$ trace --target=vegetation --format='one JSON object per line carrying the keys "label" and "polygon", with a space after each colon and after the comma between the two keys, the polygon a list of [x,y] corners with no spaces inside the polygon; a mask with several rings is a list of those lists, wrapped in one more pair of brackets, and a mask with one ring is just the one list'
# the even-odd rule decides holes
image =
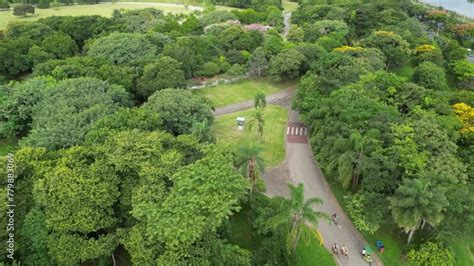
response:
{"label": "vegetation", "polygon": [[284,108],[273,105],[269,105],[264,109],[263,114],[266,125],[272,125],[264,127],[264,132],[262,136],[254,129],[253,131],[244,130],[240,131],[237,129],[236,120],[237,117],[245,117],[247,124],[254,111],[252,110],[246,110],[221,116],[216,118],[213,127],[213,131],[216,136],[218,143],[224,143],[238,146],[242,144],[256,143],[262,150],[261,156],[263,157],[266,166],[273,166],[277,165],[284,160],[285,155],[284,134],[285,134],[288,111]]}
{"label": "vegetation", "polygon": [[[345,209],[370,244],[379,239],[385,242],[388,251],[380,256],[386,265],[428,265],[434,262],[449,265],[473,264],[468,246],[452,242],[472,243],[468,236],[474,225],[473,161],[474,155],[473,96],[474,66],[466,58],[468,48],[474,49],[472,25],[443,10],[431,9],[409,0],[357,1],[300,1],[292,17],[292,26],[288,38],[282,38],[283,8],[281,1],[251,1],[217,0],[206,4],[202,11],[180,10],[182,14],[169,14],[157,9],[117,10],[107,16],[100,16],[103,7],[120,7],[119,3],[95,5],[92,0],[53,2],[27,2],[15,6],[14,13],[20,16],[32,13],[33,4],[39,8],[37,17],[14,18],[25,22],[9,24],[0,37],[0,153],[13,152],[0,158],[1,164],[15,162],[15,262],[6,257],[12,250],[2,249],[2,264],[115,265],[117,260],[136,265],[261,265],[335,264],[328,253],[314,242],[318,221],[328,217],[314,206],[321,199],[305,199],[303,185],[290,186],[291,198],[267,197],[262,179],[266,167],[278,165],[285,157],[284,137],[288,116],[287,108],[266,104],[265,96],[299,82],[293,104],[310,130],[310,144],[323,171]],[[258,78],[191,91],[186,85],[245,75]],[[254,108],[214,118],[214,108],[238,102],[254,100]],[[95,10],[100,15],[62,16],[41,16],[82,9]],[[236,130],[236,116],[246,117],[245,130]],[[217,10],[213,3],[244,9]],[[11,168],[0,168],[0,175],[11,176]],[[5,224],[9,218],[6,208],[0,214]],[[9,231],[2,231],[0,240],[7,242]],[[5,189],[13,181],[4,178],[1,184]],[[272,84],[269,79],[286,81]],[[4,17],[13,15],[2,12],[0,20]]]}
{"label": "vegetation", "polygon": [[215,87],[209,87],[202,89],[196,91],[197,94],[205,97],[211,101],[215,107],[219,107],[231,104],[249,100],[253,100],[256,94],[260,92],[266,94],[266,95],[278,92],[280,90],[284,89],[290,86],[285,83],[275,83],[267,82],[264,80],[254,79],[256,80],[244,80],[233,84],[219,85]]}

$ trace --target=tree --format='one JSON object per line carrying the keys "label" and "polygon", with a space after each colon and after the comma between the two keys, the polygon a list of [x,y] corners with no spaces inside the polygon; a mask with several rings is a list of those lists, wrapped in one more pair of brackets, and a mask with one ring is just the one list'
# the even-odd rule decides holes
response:
{"label": "tree", "polygon": [[37,78],[33,78],[21,83],[16,83],[6,86],[0,86],[0,91],[3,96],[0,101],[0,135],[3,137],[21,137],[27,134],[31,128],[33,108],[41,99],[43,93],[55,85],[55,81],[50,78],[41,77]]}
{"label": "tree", "polygon": [[411,53],[410,47],[409,43],[400,36],[393,32],[381,31],[374,31],[367,39],[362,40],[362,44],[366,47],[370,47],[379,48],[384,54],[386,58],[386,63],[387,69],[393,69],[401,66],[407,62]]}
{"label": "tree", "polygon": [[196,121],[193,125],[190,131],[191,135],[195,137],[198,141],[203,142],[213,143],[215,142],[215,138],[213,134],[212,129],[207,120],[201,121],[203,122]]}
{"label": "tree", "polygon": [[28,14],[33,14],[35,13],[35,9],[32,5],[26,4],[22,4],[24,5],[19,5],[14,7],[13,11],[13,15],[18,16],[28,16]]}
{"label": "tree", "polygon": [[262,110],[257,109],[252,115],[251,119],[248,124],[248,129],[250,133],[255,125],[257,126],[257,131],[260,135],[261,136],[263,135],[264,127],[265,123]]}
{"label": "tree", "polygon": [[258,179],[262,177],[265,170],[265,166],[263,158],[261,156],[262,149],[259,146],[252,144],[248,145],[244,145],[239,147],[238,153],[236,157],[236,165],[243,175],[249,179],[250,183],[250,198],[252,199]]}
{"label": "tree", "polygon": [[340,42],[344,42],[344,38],[349,32],[349,28],[345,22],[338,20],[323,20],[317,21],[311,25],[307,25],[303,28],[304,30],[305,41],[311,42],[315,42],[317,40],[322,37],[326,37],[331,38]]}
{"label": "tree", "polygon": [[283,48],[283,42],[282,38],[278,35],[270,34],[266,34],[264,38],[263,47],[266,57],[270,57],[278,54]]}
{"label": "tree", "polygon": [[282,12],[278,7],[271,5],[267,7],[266,11],[267,15],[266,22],[269,25],[273,27],[282,27],[283,23],[283,17]]}
{"label": "tree", "polygon": [[64,59],[72,56],[78,51],[78,47],[72,38],[68,35],[60,33],[57,33],[44,38],[41,44],[41,48],[46,52],[53,55],[56,59]]}
{"label": "tree", "polygon": [[40,8],[45,9],[50,7],[49,0],[39,0],[37,7]]}
{"label": "tree", "polygon": [[201,69],[196,72],[197,75],[205,76],[210,77],[217,75],[220,71],[220,69],[219,65],[213,62],[207,62],[203,65],[202,65]]}
{"label": "tree", "polygon": [[413,79],[415,83],[428,89],[437,90],[446,90],[447,86],[446,80],[443,68],[439,67],[433,63],[428,61],[420,64],[416,69],[414,74]]}
{"label": "tree", "polygon": [[296,186],[288,184],[290,191],[290,199],[284,202],[284,211],[278,215],[268,220],[268,224],[275,228],[282,224],[289,224],[289,229],[287,246],[290,253],[294,253],[300,238],[302,232],[303,226],[309,225],[317,228],[320,219],[327,219],[329,222],[329,216],[325,213],[313,210],[313,205],[318,204],[322,204],[322,200],[318,198],[312,198],[305,200],[304,195],[304,188],[303,184],[299,184]]}
{"label": "tree", "polygon": [[85,137],[86,142],[91,144],[104,142],[107,138],[121,131],[136,129],[143,131],[155,131],[164,128],[163,123],[160,118],[160,114],[144,108],[122,108],[111,114],[100,118],[99,118],[90,128]]}
{"label": "tree", "polygon": [[410,243],[414,233],[417,229],[424,227],[426,223],[436,227],[443,219],[443,209],[449,204],[445,195],[447,189],[444,187],[435,185],[426,177],[420,177],[422,178],[405,179],[396,191],[393,197],[390,198],[390,208],[391,208],[394,221],[408,233],[408,238],[407,242]]}
{"label": "tree", "polygon": [[51,76],[58,80],[61,80],[71,78],[76,78],[84,76],[92,77],[107,81],[112,84],[120,85],[127,89],[127,91],[131,91],[136,75],[134,69],[128,66],[118,66],[113,64],[107,60],[86,56],[81,56],[79,57],[72,57],[61,60],[52,60],[36,65],[33,71],[33,76],[44,76],[46,75]]}
{"label": "tree", "polygon": [[27,254],[23,261],[26,263],[40,263],[44,265],[49,264],[51,259],[48,255],[48,230],[46,226],[45,221],[44,213],[38,208],[34,208],[28,212],[28,213],[25,217],[24,224],[20,230],[20,234],[23,241],[25,241],[23,254]]}
{"label": "tree", "polygon": [[304,30],[297,25],[292,25],[289,30],[287,37],[288,41],[295,42],[303,42],[304,38],[304,34],[305,34]]}
{"label": "tree", "polygon": [[139,94],[143,99],[147,98],[155,92],[167,88],[184,88],[186,84],[183,71],[181,68],[181,64],[176,60],[168,56],[164,56],[157,60],[153,63],[145,66],[144,72],[142,76],[138,79],[137,90]]}
{"label": "tree", "polygon": [[288,49],[282,51],[275,56],[271,58],[270,65],[270,72],[273,77],[278,80],[283,79],[288,79],[290,80],[296,78],[300,74],[300,70],[306,58],[301,53],[294,49]]}
{"label": "tree", "polygon": [[469,62],[465,59],[456,61],[450,63],[451,68],[452,68],[457,81],[459,86],[462,88],[468,89],[472,89],[474,86],[474,64],[473,64]]}
{"label": "tree", "polygon": [[267,105],[266,98],[265,94],[263,92],[259,92],[255,95],[254,100],[254,106],[256,110],[260,109],[263,110],[266,106]]}
{"label": "tree", "polygon": [[166,131],[174,135],[178,135],[191,133],[192,126],[197,122],[207,121],[209,127],[212,123],[214,118],[211,103],[200,96],[196,95],[189,91],[176,89],[165,89],[154,93],[154,94],[149,97],[148,101],[144,104],[143,108],[159,113],[162,122]]}
{"label": "tree", "polygon": [[255,49],[254,53],[251,56],[248,63],[249,67],[249,71],[251,75],[257,76],[259,77],[263,75],[268,68],[268,62],[265,55],[264,49],[262,47],[258,47],[260,48]]}
{"label": "tree", "polygon": [[98,38],[93,41],[88,48],[87,55],[106,59],[117,65],[139,65],[151,61],[155,54],[155,49],[144,35],[136,33],[135,34],[129,33],[119,33],[115,32],[103,37]]}
{"label": "tree", "polygon": [[[44,175],[36,182],[34,189],[35,198],[40,206],[44,209],[45,223],[48,229],[52,231],[48,240],[49,254],[60,263],[74,263],[83,262],[87,260],[110,255],[117,246],[118,242],[113,232],[118,219],[114,215],[114,204],[119,195],[119,180],[113,168],[104,161],[94,156],[94,149],[79,146],[64,151],[58,159],[43,170]],[[63,256],[66,252],[69,256]]]}
{"label": "tree", "polygon": [[232,161],[232,157],[217,150],[210,150],[205,157],[188,166],[182,168],[175,173],[172,178],[174,185],[169,194],[162,204],[156,208],[151,208],[146,215],[152,218],[147,225],[147,235],[154,239],[159,239],[165,243],[166,249],[163,255],[163,260],[168,261],[171,257],[180,262],[186,258],[187,248],[210,232],[214,232],[232,213],[239,210],[239,201],[245,193],[249,183],[235,170]]}
{"label": "tree", "polygon": [[86,134],[94,122],[103,116],[112,113],[121,106],[126,106],[130,105],[130,96],[122,87],[92,78],[78,78],[74,79],[68,79],[58,82],[54,88],[44,91],[41,96],[41,99],[33,109],[32,114],[32,129],[29,135],[21,140],[21,145],[27,145],[45,147],[51,150],[77,145],[83,142]]}
{"label": "tree", "polygon": [[450,266],[455,265],[455,257],[453,253],[447,248],[443,248],[443,247],[436,243],[430,242],[424,242],[418,250],[412,249],[408,252],[408,259],[411,264],[419,266],[420,265],[443,265]]}

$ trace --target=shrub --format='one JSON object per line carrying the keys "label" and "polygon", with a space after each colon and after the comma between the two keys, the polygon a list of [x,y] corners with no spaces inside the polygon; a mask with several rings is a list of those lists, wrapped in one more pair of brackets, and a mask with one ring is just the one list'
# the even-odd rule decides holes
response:
{"label": "shrub", "polygon": [[0,1],[0,10],[9,10],[10,8],[10,4],[8,2],[4,1]]}
{"label": "shrub", "polygon": [[35,9],[32,5],[26,4],[27,5],[23,5],[15,6],[13,11],[13,15],[18,16],[26,16],[29,14],[33,14],[35,13]]}
{"label": "shrub", "polygon": [[408,252],[408,258],[409,262],[413,265],[444,265],[449,266],[454,265],[454,254],[448,249],[442,248],[436,243],[431,242],[427,242],[422,244],[418,250],[413,249]]}
{"label": "shrub", "polygon": [[37,3],[37,7],[42,9],[49,8],[50,6],[49,0],[39,0],[38,5]]}
{"label": "shrub", "polygon": [[213,62],[207,62],[202,66],[201,70],[199,70],[197,74],[203,76],[213,76],[219,73],[220,72],[220,68],[219,65]]}

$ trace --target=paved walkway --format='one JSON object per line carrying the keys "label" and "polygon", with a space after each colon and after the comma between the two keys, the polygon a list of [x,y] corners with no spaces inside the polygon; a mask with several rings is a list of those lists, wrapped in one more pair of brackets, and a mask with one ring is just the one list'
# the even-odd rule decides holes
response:
{"label": "paved walkway", "polygon": [[[213,116],[219,116],[227,114],[232,113],[254,107],[254,103],[253,99],[251,100],[216,108]],[[278,104],[283,105],[290,101],[291,97],[293,93],[293,88],[289,88],[267,96],[266,97],[267,104]]]}
{"label": "paved walkway", "polygon": [[[330,215],[334,213],[338,213],[338,221],[340,228],[325,221],[321,221],[318,228],[323,238],[325,247],[330,250],[331,245],[337,242],[340,247],[343,243],[349,248],[349,258],[337,257],[341,265],[367,266],[369,264],[364,261],[360,253],[365,243],[362,237],[345,214],[332,193],[317,163],[314,158],[309,144],[305,143],[286,142],[287,161],[281,166],[270,170],[266,172],[263,178],[266,184],[267,192],[268,196],[282,196],[287,197],[289,193],[286,183],[290,182],[294,184],[303,183],[305,188],[305,198],[317,197],[322,199],[324,203],[315,207],[320,211],[324,211]],[[289,122],[299,122],[298,115],[295,111],[291,111],[290,115]],[[374,261],[373,265],[383,265]]]}
{"label": "paved walkway", "polygon": [[[334,242],[340,245],[344,244],[348,247],[349,253],[349,259],[337,257],[339,265],[350,266],[366,266],[369,264],[364,261],[360,253],[365,242],[360,234],[343,211],[341,207],[338,203],[329,187],[316,161],[313,156],[312,151],[308,143],[293,140],[286,138],[286,160],[281,166],[266,170],[263,178],[266,185],[266,194],[270,196],[278,196],[289,197],[289,190],[287,184],[289,182],[296,184],[300,183],[304,184],[306,198],[318,197],[322,199],[324,203],[315,207],[320,211],[323,211],[331,215],[335,212],[338,214],[338,221],[340,228],[325,221],[321,221],[318,228],[324,240],[324,244],[329,251]],[[266,97],[268,103],[277,104],[290,109],[291,98],[294,92],[292,87]],[[217,108],[214,114],[217,116],[235,112],[253,107],[253,101],[248,101]],[[297,112],[290,110],[288,125],[299,125],[300,123]],[[376,256],[372,265],[382,265]]]}

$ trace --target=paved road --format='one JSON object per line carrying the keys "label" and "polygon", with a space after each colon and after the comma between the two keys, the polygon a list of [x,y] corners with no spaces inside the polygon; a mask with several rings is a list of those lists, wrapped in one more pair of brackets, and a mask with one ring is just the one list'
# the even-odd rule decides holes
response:
{"label": "paved road", "polygon": [[283,13],[284,21],[284,26],[283,33],[283,37],[286,37],[289,31],[291,26],[291,21],[290,23],[292,12],[286,11]]}
{"label": "paved road", "polygon": [[[216,108],[214,114],[214,116],[219,116],[251,108],[255,105],[253,100],[248,100],[250,101],[241,102],[234,104],[228,105],[221,107]],[[290,101],[291,97],[293,93],[293,88],[289,88],[278,92],[277,93],[266,96],[266,100],[268,104],[278,104],[282,105],[285,104]]]}
{"label": "paved road", "polygon": [[472,62],[470,63],[474,64],[474,56],[468,56],[467,58],[469,62]]}
{"label": "paved road", "polygon": [[[349,250],[349,260],[338,257],[339,265],[350,266],[367,266],[368,264],[361,258],[360,252],[365,243],[362,237],[352,224],[350,220],[343,211],[335,198],[326,181],[323,174],[314,158],[309,144],[305,142],[295,141],[290,138],[286,138],[286,160],[281,166],[272,168],[267,170],[263,178],[266,185],[266,194],[270,196],[278,196],[289,197],[289,190],[286,183],[290,182],[294,184],[303,183],[305,187],[305,198],[320,197],[325,203],[316,207],[318,210],[326,212],[330,215],[335,212],[338,213],[340,228],[325,221],[321,221],[318,228],[323,238],[325,246],[329,251],[332,244],[337,243],[341,245],[345,243]],[[294,91],[292,87],[266,97],[268,103],[277,104],[290,109],[290,104]],[[214,114],[217,116],[235,112],[253,107],[253,101],[248,101],[217,108]],[[297,112],[290,110],[289,121],[289,125],[297,125],[300,123]],[[382,265],[377,258],[373,258],[376,260],[372,265]]]}
{"label": "paved road", "polygon": [[[330,250],[331,244],[338,243],[340,246],[345,243],[349,250],[349,257],[347,261],[345,258],[339,257],[338,259],[341,265],[367,266],[368,264],[362,258],[360,254],[365,242],[359,233],[345,214],[332,193],[317,163],[314,158],[309,144],[305,143],[286,142],[287,161],[281,166],[267,171],[263,178],[266,184],[267,192],[268,196],[282,196],[287,197],[289,193],[286,183],[290,182],[294,184],[303,183],[305,187],[305,198],[319,197],[325,202],[315,208],[319,210],[323,211],[331,215],[335,212],[338,213],[340,228],[325,221],[321,221],[318,228],[324,240],[324,244]],[[291,111],[290,115],[289,122],[299,122],[298,115],[295,111]],[[377,265],[376,262],[371,265]]]}

